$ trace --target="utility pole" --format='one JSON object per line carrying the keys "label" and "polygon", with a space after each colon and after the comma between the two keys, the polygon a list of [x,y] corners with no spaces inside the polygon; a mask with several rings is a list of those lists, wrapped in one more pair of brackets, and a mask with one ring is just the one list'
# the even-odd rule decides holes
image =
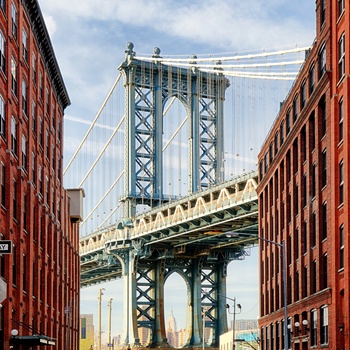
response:
{"label": "utility pole", "polygon": [[112,302],[113,298],[110,298],[108,305],[109,306],[109,310],[108,327],[108,347],[111,347],[113,350],[113,344],[111,338],[111,324],[112,308]]}
{"label": "utility pole", "polygon": [[101,350],[101,333],[102,335],[101,326],[101,304],[103,292],[104,288],[100,288],[99,290],[98,299],[98,340],[97,344],[98,348],[97,350]]}

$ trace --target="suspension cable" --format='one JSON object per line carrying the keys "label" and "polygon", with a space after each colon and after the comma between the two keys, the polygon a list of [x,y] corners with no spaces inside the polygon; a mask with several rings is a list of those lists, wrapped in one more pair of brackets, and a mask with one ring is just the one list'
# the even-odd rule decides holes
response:
{"label": "suspension cable", "polygon": [[90,133],[91,132],[104,108],[109,99],[118,83],[121,77],[121,73],[120,73],[114,83],[111,89],[102,105],[95,118],[91,124],[87,132],[82,140],[79,145],[68,164],[64,170],[63,175],[67,172],[69,168],[79,152]]}

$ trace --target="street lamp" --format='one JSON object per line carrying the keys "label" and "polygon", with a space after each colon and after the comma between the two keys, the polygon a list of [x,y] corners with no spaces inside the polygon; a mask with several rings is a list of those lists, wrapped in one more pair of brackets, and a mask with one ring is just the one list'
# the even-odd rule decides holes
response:
{"label": "street lamp", "polygon": [[98,345],[98,350],[101,350],[101,332],[102,334],[101,327],[101,304],[103,292],[104,288],[100,288],[99,290],[98,299]]}
{"label": "street lamp", "polygon": [[[230,299],[232,298],[224,297],[226,298],[233,301],[233,312],[231,313],[229,310],[229,304],[226,305],[227,308],[229,313],[232,314],[232,345],[232,349],[235,350],[235,328],[236,314],[241,312],[241,305],[239,304],[236,305],[236,299],[237,298]],[[239,310],[239,312],[236,312],[236,306]]]}
{"label": "street lamp", "polygon": [[114,348],[113,347],[113,345],[111,339],[111,324],[112,308],[112,302],[113,298],[110,298],[109,302],[108,303],[109,310],[108,327],[108,347]]}

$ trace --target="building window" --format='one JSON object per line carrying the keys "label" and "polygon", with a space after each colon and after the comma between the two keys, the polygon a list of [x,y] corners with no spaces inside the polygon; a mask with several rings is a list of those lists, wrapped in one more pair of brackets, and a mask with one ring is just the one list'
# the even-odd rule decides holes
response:
{"label": "building window", "polygon": [[303,224],[303,253],[306,254],[307,252],[307,240],[308,236],[307,227],[307,221],[304,221]]}
{"label": "building window", "polygon": [[328,307],[326,306],[322,306],[320,312],[320,328],[321,346],[324,345],[328,344]]}
{"label": "building window", "polygon": [[322,257],[322,267],[321,284],[322,289],[326,289],[328,286],[328,261],[327,254],[324,254]]}
{"label": "building window", "polygon": [[6,71],[6,67],[5,44],[5,39],[2,32],[0,30],[0,68],[5,75]]}
{"label": "building window", "polygon": [[275,134],[274,141],[274,149],[275,155],[277,154],[278,150],[278,142],[279,136],[278,138],[279,134],[278,136],[278,130]]}
{"label": "building window", "polygon": [[344,201],[344,167],[343,160],[339,165],[339,205],[342,205]]}
{"label": "building window", "polygon": [[45,176],[45,185],[46,189],[45,187],[46,193],[45,191],[46,196],[46,200],[45,198],[47,205],[49,205],[49,180],[48,176]]}
{"label": "building window", "polygon": [[307,159],[307,152],[306,135],[306,129],[305,125],[304,125],[301,131],[301,150],[302,156],[301,158],[304,163]]}
{"label": "building window", "polygon": [[45,146],[46,150],[46,158],[49,159],[50,159],[50,149],[49,134],[48,130],[46,128],[45,133],[45,138],[46,148]]}
{"label": "building window", "polygon": [[17,252],[17,248],[14,244],[12,247],[12,284],[16,286],[17,284],[17,268],[16,264]]}
{"label": "building window", "polygon": [[42,168],[40,164],[38,167],[38,173],[39,187],[39,191],[42,196],[43,194],[43,187],[42,174],[43,176],[42,172]]}
{"label": "building window", "polygon": [[25,62],[28,62],[28,36],[26,31],[23,27],[22,30],[22,55]]}
{"label": "building window", "polygon": [[338,0],[338,17],[340,17],[343,13],[345,7],[344,3],[346,2],[343,0]]}
{"label": "building window", "polygon": [[41,71],[39,73],[39,96],[42,101],[43,98],[43,77]]}
{"label": "building window", "polygon": [[311,264],[311,286],[310,284],[311,294],[312,294],[316,293],[317,289],[317,275],[318,277],[317,264],[315,259]]}
{"label": "building window", "polygon": [[295,259],[296,261],[299,257],[299,231],[297,228],[294,233],[294,247],[293,247]]}
{"label": "building window", "polygon": [[311,95],[314,90],[315,82],[315,64],[313,63],[310,68],[309,71],[309,96]]}
{"label": "building window", "polygon": [[34,100],[32,100],[32,130],[34,134],[35,135],[36,135],[36,131],[37,127],[36,122],[37,124],[36,117],[36,104]]}
{"label": "building window", "polygon": [[306,81],[304,80],[301,85],[300,92],[300,108],[303,109],[306,103]]}
{"label": "building window", "polygon": [[28,92],[27,85],[25,80],[22,80],[22,110],[26,117],[28,114]]}
{"label": "building window", "polygon": [[319,79],[321,78],[326,71],[326,48],[325,44],[323,44],[318,54],[318,63],[319,75]]}
{"label": "building window", "polygon": [[46,113],[48,116],[50,111],[49,106],[50,106],[49,103],[49,96],[50,98],[49,90],[50,89],[46,88]]}
{"label": "building window", "polygon": [[310,243],[312,248],[316,246],[316,233],[317,225],[316,216],[316,212],[314,212],[312,213],[311,222],[311,241]]}
{"label": "building window", "polygon": [[325,149],[322,153],[322,176],[321,174],[322,187],[325,187],[327,184],[327,152]]}
{"label": "building window", "polygon": [[312,175],[311,182],[312,180],[311,189],[311,195],[313,199],[316,195],[316,166],[314,163],[312,166]]}
{"label": "building window", "polygon": [[36,63],[36,57],[34,53],[32,55],[32,79],[35,86],[37,82],[37,78]]}
{"label": "building window", "polygon": [[324,23],[326,18],[326,0],[321,0],[321,2],[320,7],[321,5],[320,12],[320,21],[321,27]]}
{"label": "building window", "polygon": [[17,39],[18,25],[17,10],[15,5],[12,1],[11,7],[11,11],[12,29],[12,34],[16,41]]}
{"label": "building window", "polygon": [[58,135],[58,140],[60,143],[61,139],[61,131],[62,125],[60,120],[58,120],[58,125],[57,129]]}
{"label": "building window", "polygon": [[312,346],[316,346],[317,344],[317,310],[313,309],[315,310],[311,310],[310,325],[310,345]]}
{"label": "building window", "polygon": [[339,245],[340,249],[339,253],[339,269],[343,269],[344,267],[344,224],[342,224],[339,228]]}
{"label": "building window", "polygon": [[338,78],[339,80],[344,76],[345,72],[345,34],[343,33],[340,38],[338,42]]}
{"label": "building window", "polygon": [[340,143],[343,139],[344,132],[343,125],[343,117],[344,113],[343,102],[343,98],[341,98],[338,104],[339,112],[338,111],[339,119],[339,141]]}
{"label": "building window", "polygon": [[17,155],[17,125],[16,120],[12,115],[11,122],[11,149],[14,154]]}
{"label": "building window", "polygon": [[17,213],[18,214],[17,208],[18,198],[17,199],[18,194],[17,183],[15,179],[13,181],[13,219],[16,220],[18,219]]}
{"label": "building window", "polygon": [[11,88],[14,95],[17,96],[17,65],[16,61],[12,56],[11,59]]}
{"label": "building window", "polygon": [[43,146],[43,121],[42,117],[39,117],[39,143],[42,148]]}
{"label": "building window", "polygon": [[302,298],[305,298],[307,295],[308,277],[308,271],[307,266],[304,266],[303,270],[302,283]]}
{"label": "building window", "polygon": [[327,237],[327,202],[324,202],[322,205],[322,240],[326,239]]}
{"label": "building window", "polygon": [[4,208],[5,207],[6,201],[6,168],[4,164],[2,162],[1,164],[1,204]]}
{"label": "building window", "polygon": [[22,137],[22,166],[26,171],[27,169],[28,164],[27,157],[27,140],[25,136],[23,134]]}
{"label": "building window", "polygon": [[327,120],[326,105],[326,101],[325,96],[323,96],[320,101],[318,105],[321,122],[321,137],[323,137],[326,135],[327,127]]}
{"label": "building window", "polygon": [[280,146],[281,144],[281,147],[284,142],[284,122],[282,121],[280,125]]}
{"label": "building window", "polygon": [[293,103],[293,123],[297,120],[298,116],[298,96],[297,94],[294,98]]}
{"label": "building window", "polygon": [[6,9],[6,0],[0,0],[0,6],[1,8],[5,13]]}
{"label": "building window", "polygon": [[289,109],[286,115],[286,135],[288,135],[290,131],[290,111]]}
{"label": "building window", "polygon": [[6,129],[5,131],[6,124],[5,107],[5,103],[3,98],[0,94],[0,134],[4,137],[6,137]]}
{"label": "building window", "polygon": [[316,140],[315,141],[316,136],[315,129],[315,119],[314,112],[313,112],[310,117],[309,122],[309,135],[310,139],[309,141],[311,150],[312,152],[315,148]]}
{"label": "building window", "polygon": [[27,270],[27,261],[26,254],[23,254],[22,259],[22,269],[23,267],[22,281],[23,291],[26,292],[27,292],[27,277],[28,279]]}
{"label": "building window", "polygon": [[307,178],[306,174],[303,175],[302,186],[302,193],[303,193],[302,197],[302,201],[303,207],[306,207],[307,203],[308,196],[307,187]]}
{"label": "building window", "polygon": [[32,152],[32,181],[35,186],[36,182],[36,166],[35,161],[36,157],[35,156],[35,152]]}

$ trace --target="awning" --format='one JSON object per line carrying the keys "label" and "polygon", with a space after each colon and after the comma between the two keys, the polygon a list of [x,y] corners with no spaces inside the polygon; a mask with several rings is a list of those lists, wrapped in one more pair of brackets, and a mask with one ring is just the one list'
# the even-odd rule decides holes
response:
{"label": "awning", "polygon": [[55,342],[56,339],[43,335],[30,335],[26,336],[12,336],[11,341],[15,343],[24,345],[35,346],[56,345]]}

